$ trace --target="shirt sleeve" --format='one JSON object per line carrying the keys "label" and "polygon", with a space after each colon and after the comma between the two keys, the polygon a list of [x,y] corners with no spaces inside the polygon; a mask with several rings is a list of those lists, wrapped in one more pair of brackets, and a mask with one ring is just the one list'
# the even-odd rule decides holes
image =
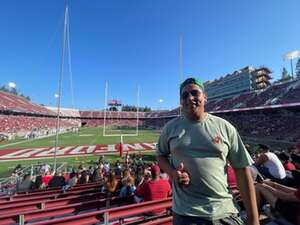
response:
{"label": "shirt sleeve", "polygon": [[229,139],[230,141],[230,147],[228,157],[228,159],[230,163],[233,168],[244,168],[253,164],[254,163],[251,157],[245,147],[238,133],[234,127],[232,127],[232,128]]}
{"label": "shirt sleeve", "polygon": [[138,188],[137,186],[136,192],[135,192],[137,196],[145,198],[148,194],[148,184],[146,183],[141,184]]}
{"label": "shirt sleeve", "polygon": [[170,150],[168,141],[167,128],[166,126],[162,131],[160,136],[158,142],[156,150],[156,155],[159,156],[166,156],[170,154]]}

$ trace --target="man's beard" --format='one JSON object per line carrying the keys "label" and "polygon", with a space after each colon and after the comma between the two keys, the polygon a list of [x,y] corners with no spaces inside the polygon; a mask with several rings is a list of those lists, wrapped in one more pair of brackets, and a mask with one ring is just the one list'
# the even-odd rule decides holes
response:
{"label": "man's beard", "polygon": [[202,101],[192,101],[188,103],[183,105],[183,110],[187,116],[194,116],[198,115],[199,111]]}

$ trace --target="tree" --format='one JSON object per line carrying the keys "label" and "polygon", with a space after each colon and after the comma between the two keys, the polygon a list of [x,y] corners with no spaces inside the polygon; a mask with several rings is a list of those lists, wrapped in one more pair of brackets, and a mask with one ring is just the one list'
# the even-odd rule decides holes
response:
{"label": "tree", "polygon": [[281,81],[286,81],[292,79],[292,78],[288,73],[287,69],[284,67],[283,66],[282,73]]}
{"label": "tree", "polygon": [[31,100],[29,96],[26,96],[18,91],[16,88],[11,88],[7,85],[4,85],[0,87],[0,91],[3,91],[8,93],[13,94],[17,96],[20,96],[28,100],[28,101],[32,101]]}
{"label": "tree", "polygon": [[117,107],[115,106],[111,106],[109,109],[109,111],[118,111]]}
{"label": "tree", "polygon": [[300,77],[300,58],[298,58],[298,60],[296,64],[296,75],[299,79]]}

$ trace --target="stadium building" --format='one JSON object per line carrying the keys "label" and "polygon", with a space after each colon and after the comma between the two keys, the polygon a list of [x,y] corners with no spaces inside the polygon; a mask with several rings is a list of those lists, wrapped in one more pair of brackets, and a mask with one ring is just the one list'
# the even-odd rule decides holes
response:
{"label": "stadium building", "polygon": [[271,72],[267,67],[255,68],[248,66],[240,70],[236,71],[235,70],[232,74],[228,74],[224,77],[212,81],[208,81],[204,83],[206,92],[207,92],[209,100],[213,100],[221,98],[225,98],[230,97],[234,95],[249,92],[255,90],[263,89],[270,86]]}

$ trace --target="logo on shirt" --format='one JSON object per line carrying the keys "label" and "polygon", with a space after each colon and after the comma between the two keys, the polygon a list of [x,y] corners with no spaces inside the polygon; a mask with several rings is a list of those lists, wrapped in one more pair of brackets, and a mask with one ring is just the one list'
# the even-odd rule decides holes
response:
{"label": "logo on shirt", "polygon": [[214,144],[220,144],[221,140],[221,138],[218,134],[215,138],[212,139],[214,140],[212,140]]}

